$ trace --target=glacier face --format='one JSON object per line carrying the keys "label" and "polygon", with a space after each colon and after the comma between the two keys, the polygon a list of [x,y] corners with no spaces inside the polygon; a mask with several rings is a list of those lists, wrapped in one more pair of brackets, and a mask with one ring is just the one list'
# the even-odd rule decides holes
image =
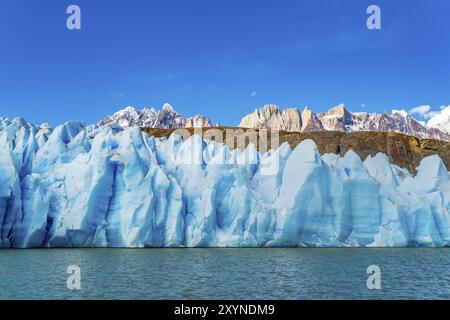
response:
{"label": "glacier face", "polygon": [[[422,160],[416,176],[390,163],[388,157],[380,153],[363,161],[351,150],[343,157],[333,154],[320,155],[313,141],[305,140],[292,150],[287,143],[262,155],[251,144],[244,150],[230,150],[225,144],[201,139],[197,134],[184,141],[174,133],[167,139],[150,137],[137,128],[119,129],[107,126],[91,133],[79,122],[68,122],[52,130],[46,126],[36,127],[20,119],[0,121],[0,247],[209,247],[318,246],[448,246],[450,242],[450,184],[449,173],[439,156],[431,156]],[[263,165],[276,164],[278,169],[270,175],[264,174]]]}

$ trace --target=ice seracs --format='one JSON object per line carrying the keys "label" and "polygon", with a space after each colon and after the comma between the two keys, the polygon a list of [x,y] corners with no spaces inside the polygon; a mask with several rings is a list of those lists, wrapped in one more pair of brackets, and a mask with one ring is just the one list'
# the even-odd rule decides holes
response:
{"label": "ice seracs", "polygon": [[[450,182],[448,169],[437,155],[423,158],[416,175],[391,163],[386,155],[381,153],[362,159],[351,150],[344,155],[320,154],[313,140],[305,140],[292,150],[286,143],[261,155],[251,143],[245,150],[230,149],[224,144],[203,139],[195,135],[184,141],[174,133],[168,138],[155,138],[135,127],[123,129],[106,125],[92,134],[79,122],[68,122],[49,131],[45,126],[37,127],[18,120],[0,120],[0,247],[217,247],[314,246],[450,246]],[[262,167],[271,163],[278,169],[267,175]]]}

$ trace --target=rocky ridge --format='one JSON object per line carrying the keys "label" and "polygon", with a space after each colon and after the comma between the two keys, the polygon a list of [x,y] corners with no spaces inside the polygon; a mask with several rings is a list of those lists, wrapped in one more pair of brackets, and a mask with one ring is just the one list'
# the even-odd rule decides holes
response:
{"label": "rocky ridge", "polygon": [[394,132],[407,134],[420,138],[436,139],[450,141],[450,136],[447,131],[443,129],[447,126],[441,122],[434,127],[430,127],[418,121],[408,113],[400,111],[395,111],[391,114],[386,113],[380,114],[374,113],[358,112],[352,113],[342,104],[332,108],[326,112],[316,114],[306,106],[301,114],[297,108],[290,108],[283,111],[277,106],[273,105],[267,105],[244,117],[239,125],[240,127],[260,129],[266,129],[281,130],[293,132],[334,131],[348,132],[365,131]]}

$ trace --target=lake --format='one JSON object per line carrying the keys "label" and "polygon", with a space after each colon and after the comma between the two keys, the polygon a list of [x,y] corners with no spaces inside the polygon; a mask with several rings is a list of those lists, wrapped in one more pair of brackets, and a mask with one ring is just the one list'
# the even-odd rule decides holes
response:
{"label": "lake", "polygon": [[[378,249],[346,248],[272,248],[250,249],[209,249],[46,249],[18,250],[8,249],[0,250],[0,299],[450,299],[450,248],[437,249],[419,248]],[[371,264],[381,268],[381,290],[369,290],[366,283],[369,276],[366,271]],[[67,268],[72,265],[79,266],[81,290],[71,290],[67,289]]]}

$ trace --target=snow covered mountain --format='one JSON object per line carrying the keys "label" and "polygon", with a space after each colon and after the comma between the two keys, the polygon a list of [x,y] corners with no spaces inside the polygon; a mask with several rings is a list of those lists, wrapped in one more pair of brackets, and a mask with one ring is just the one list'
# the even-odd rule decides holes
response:
{"label": "snow covered mountain", "polygon": [[448,134],[450,134],[450,105],[441,110],[440,112],[431,117],[427,123],[427,126],[431,128],[435,128],[447,133]]}
{"label": "snow covered mountain", "polygon": [[450,123],[449,118],[450,112],[450,108],[443,110],[442,115],[429,121],[428,126],[421,123],[404,111],[395,111],[391,114],[384,113],[382,114],[359,112],[360,113],[353,113],[347,110],[342,103],[326,112],[315,114],[308,108],[306,107],[299,117],[300,113],[297,109],[292,108],[281,111],[279,107],[274,105],[267,105],[260,109],[244,117],[239,126],[251,128],[261,128],[291,131],[311,132],[312,131],[342,131],[346,132],[363,131],[373,131],[396,132],[403,133],[421,138],[429,138],[450,141]]}
{"label": "snow covered mountain", "polygon": [[171,105],[166,103],[160,111],[153,108],[145,108],[142,110],[135,109],[134,107],[129,106],[98,122],[96,126],[99,127],[111,124],[115,124],[123,128],[134,127],[134,126],[146,128],[171,128],[194,127],[207,127],[211,126],[210,120],[204,116],[198,115],[189,118],[185,118],[175,111]]}
{"label": "snow covered mountain", "polygon": [[[316,114],[306,106],[301,113],[297,108],[288,108],[282,111],[277,105],[267,105],[242,118],[239,126],[245,128],[259,128],[279,130],[294,132],[337,131],[349,132],[366,131],[396,132],[410,135],[420,138],[426,138],[450,141],[450,106],[431,118],[427,124],[418,121],[405,111],[394,110],[391,115],[386,113],[381,114],[360,112],[354,113],[347,110],[344,105],[340,104],[326,112]],[[130,106],[111,115],[89,127],[87,131],[92,132],[104,126],[112,124],[122,128],[136,127],[147,128],[169,128],[212,127],[211,121],[206,117],[201,115],[185,118],[173,109],[171,105],[165,104],[160,111],[153,108],[136,109]]]}
{"label": "snow covered mountain", "polygon": [[[229,149],[225,144],[201,139],[195,135],[184,141],[174,133],[168,138],[155,138],[135,127],[124,129],[113,126],[103,126],[91,136],[81,122],[68,122],[53,129],[33,126],[20,119],[9,121],[0,119],[0,247],[140,247],[279,246],[448,246],[450,242],[450,175],[442,160],[435,154],[421,161],[416,175],[391,163],[384,153],[363,160],[351,150],[344,155],[319,153],[315,143],[307,138],[292,150],[287,143],[262,155],[250,144],[245,150]],[[270,174],[263,174],[266,166],[277,168]]]}

